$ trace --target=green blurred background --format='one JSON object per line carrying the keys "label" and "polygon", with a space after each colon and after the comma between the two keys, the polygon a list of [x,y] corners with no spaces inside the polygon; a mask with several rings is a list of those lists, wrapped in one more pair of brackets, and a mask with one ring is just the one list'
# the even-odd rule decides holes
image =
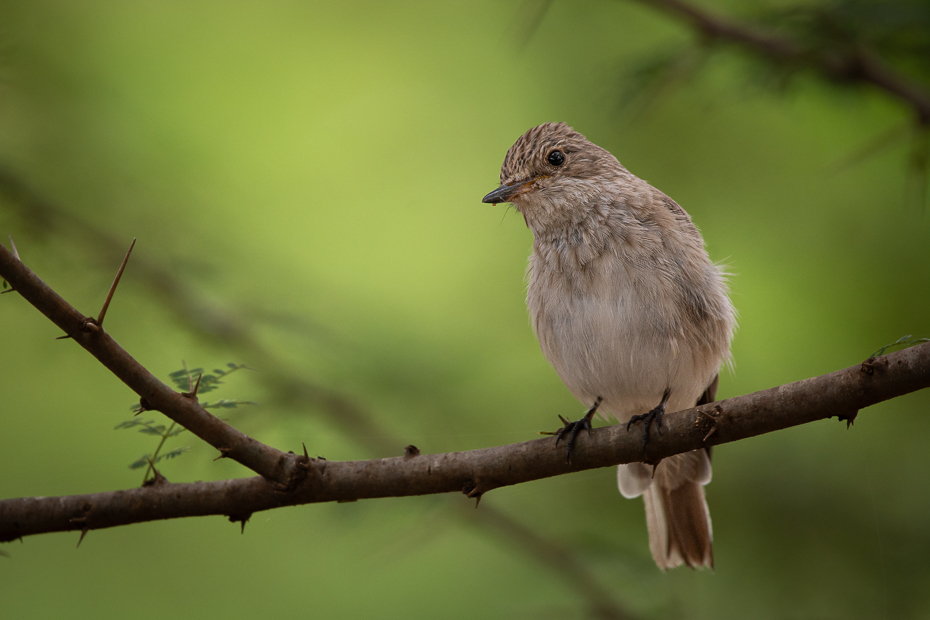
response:
{"label": "green blurred background", "polygon": [[[738,395],[850,366],[904,334],[930,335],[930,225],[926,209],[905,199],[908,149],[904,142],[839,172],[835,164],[908,116],[899,105],[869,91],[839,92],[809,78],[778,94],[749,81],[739,55],[725,56],[699,78],[632,106],[621,106],[634,83],[623,76],[644,57],[691,41],[689,31],[636,2],[554,3],[545,14],[522,2],[443,3],[177,2],[4,2],[0,7],[0,164],[44,199],[44,206],[6,197],[0,201],[0,233],[12,235],[25,262],[83,313],[96,314],[126,246],[137,236],[135,252],[107,317],[107,330],[134,356],[161,378],[181,367],[249,363],[215,395],[259,401],[228,416],[238,428],[275,447],[348,460],[398,454],[409,442],[430,453],[517,443],[582,412],[541,354],[526,318],[523,275],[532,236],[514,211],[479,203],[495,187],[504,152],[523,131],[546,120],[566,121],[680,203],[700,226],[712,257],[729,265],[741,325],[733,346],[735,372],[722,375],[720,397]],[[716,572],[658,571],[649,556],[642,504],[619,497],[612,467],[493,491],[475,512],[464,497],[424,497],[296,507],[253,515],[244,532],[220,517],[149,523],[89,533],[77,551],[78,533],[43,535],[1,547],[0,614],[3,618],[307,616],[325,618],[590,618],[592,602],[561,571],[480,518],[485,505],[574,556],[625,610],[646,618],[930,618],[930,417],[930,394],[918,393],[865,410],[851,430],[832,419],[715,449],[715,479],[707,489],[714,524]],[[135,395],[15,294],[0,298],[0,498],[77,494],[138,486],[143,474],[126,465],[155,448],[152,436],[112,428],[127,417]],[[168,445],[193,449],[160,469],[173,482],[247,476],[249,472],[187,434]]]}

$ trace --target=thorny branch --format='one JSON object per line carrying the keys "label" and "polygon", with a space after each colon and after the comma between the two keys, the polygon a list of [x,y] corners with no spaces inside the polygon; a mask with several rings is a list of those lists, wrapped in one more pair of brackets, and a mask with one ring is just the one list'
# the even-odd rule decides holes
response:
{"label": "thorny branch", "polygon": [[[497,488],[583,470],[636,461],[654,462],[681,452],[734,441],[834,416],[851,423],[861,408],[930,386],[930,342],[861,363],[840,371],[666,415],[666,431],[650,441],[648,454],[643,454],[639,428],[630,433],[621,425],[603,427],[584,439],[569,465],[552,438],[472,451],[430,455],[411,453],[400,457],[362,461],[303,460],[309,474],[293,484],[288,494],[262,477],[211,482],[172,484],[161,478],[155,484],[138,489],[54,498],[21,498],[0,501],[0,542],[45,532],[96,529],[160,519],[223,514],[242,522],[255,512],[288,505],[459,492],[474,498]],[[88,337],[80,331],[82,318],[8,251],[0,245],[0,274],[40,310],[70,329],[69,334],[93,353],[96,346],[83,345]],[[122,363],[139,365],[123,351]],[[118,367],[112,371],[122,378],[127,372]],[[99,339],[101,329],[90,336]]]}
{"label": "thorny branch", "polygon": [[[459,492],[475,496],[501,487],[620,463],[644,461],[639,428],[628,433],[623,424],[599,428],[579,442],[570,465],[565,462],[564,453],[551,438],[465,452],[397,457],[364,461],[328,461],[310,458],[309,475],[290,493],[280,493],[263,477],[207,482],[172,484],[164,481],[142,488],[74,496],[8,499],[0,501],[0,542],[46,532],[104,528],[161,519],[224,514],[239,520],[261,510],[301,504]],[[930,386],[930,342],[836,371],[836,372],[665,415],[666,431],[651,439],[647,458],[650,463],[684,451],[735,441],[835,416],[850,422],[861,408]]]}
{"label": "thorny branch", "polygon": [[[139,280],[150,288],[152,295],[190,329],[201,336],[228,345],[234,343],[237,350],[265,371],[258,376],[288,406],[319,415],[368,452],[378,456],[394,454],[405,443],[381,426],[370,412],[360,407],[341,394],[314,382],[303,373],[297,373],[256,338],[249,317],[229,311],[229,304],[219,305],[209,303],[162,266],[142,258],[135,258],[133,270]],[[451,502],[447,505],[458,516],[522,549],[527,556],[534,560],[561,558],[566,561],[547,561],[542,564],[575,593],[587,601],[594,617],[606,620],[618,620],[634,617],[610,592],[598,584],[598,577],[588,570],[572,549],[535,535],[531,527],[491,506],[482,506],[480,513],[470,508],[463,510],[460,502]],[[45,198],[10,169],[0,164],[0,195],[7,197],[7,204],[17,210],[24,224],[28,225],[38,234],[56,232],[73,236],[85,247],[99,250],[102,260],[109,262],[122,254],[121,241],[102,229],[71,213]],[[506,529],[494,524],[507,523]],[[527,546],[534,540],[535,547]]]}

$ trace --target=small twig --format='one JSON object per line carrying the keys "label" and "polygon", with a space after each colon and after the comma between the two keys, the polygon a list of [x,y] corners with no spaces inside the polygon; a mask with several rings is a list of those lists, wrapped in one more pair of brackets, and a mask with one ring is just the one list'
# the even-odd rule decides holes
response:
{"label": "small twig", "polygon": [[103,321],[113,296],[117,287],[135,244],[136,238],[134,237],[131,244],[113,281],[109,290],[105,301],[96,320],[97,326],[102,326]]}
{"label": "small twig", "polygon": [[149,460],[149,466],[146,470],[143,480],[143,485],[148,479],[149,473],[153,473],[153,477],[157,476],[157,472],[155,469],[155,463],[158,457],[160,451],[173,430],[177,425],[176,421],[172,423],[165,432],[161,435],[161,439],[155,451]]}

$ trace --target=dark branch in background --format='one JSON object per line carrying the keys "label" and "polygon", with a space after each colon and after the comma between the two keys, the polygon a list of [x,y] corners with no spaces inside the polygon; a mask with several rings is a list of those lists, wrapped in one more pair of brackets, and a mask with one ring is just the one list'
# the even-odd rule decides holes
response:
{"label": "dark branch in background", "polygon": [[[626,106],[638,100],[638,108],[645,110],[664,92],[694,76],[706,62],[715,46],[726,45],[757,61],[752,77],[756,79],[767,70],[775,75],[780,86],[787,85],[787,78],[802,72],[811,73],[827,84],[849,87],[867,86],[883,93],[905,106],[913,115],[908,124],[912,127],[906,196],[921,204],[925,203],[930,169],[930,85],[913,77],[914,69],[924,77],[930,76],[930,11],[925,3],[902,0],[890,4],[874,0],[825,0],[760,11],[760,25],[753,25],[711,12],[684,0],[635,0],[658,10],[683,23],[698,35],[696,45],[670,54],[667,50],[626,63],[621,103]],[[532,37],[552,3],[548,0],[525,0],[508,37],[523,45]],[[840,168],[906,138],[908,133],[895,128],[871,142],[870,146],[833,168]],[[906,73],[893,66],[889,59],[910,70]]]}
{"label": "dark branch in background", "polygon": [[889,65],[859,42],[848,49],[836,48],[819,50],[808,48],[793,40],[781,35],[767,32],[709,12],[682,0],[637,0],[641,3],[663,10],[675,18],[685,22],[706,39],[736,44],[745,50],[777,63],[785,63],[815,71],[828,80],[841,81],[870,85],[892,96],[912,109],[921,125],[930,124],[930,95],[924,85],[914,83]]}
{"label": "dark branch in background", "polygon": [[852,422],[861,408],[930,386],[930,343],[925,343],[828,374],[669,414],[664,419],[665,430],[651,439],[644,459],[640,428],[628,433],[624,425],[601,427],[578,443],[570,465],[553,437],[466,452],[405,456],[365,461],[341,461],[309,460],[309,474],[290,493],[281,493],[263,477],[173,485],[165,481],[139,489],[64,497],[0,500],[0,542],[46,532],[104,528],[152,520],[207,515],[227,515],[239,521],[258,511],[299,504],[460,492],[474,498],[500,487],[621,463],[641,461],[653,462],[682,452],[735,441],[831,417]]}
{"label": "dark branch in background", "polygon": [[[150,289],[150,298],[160,303],[184,325],[195,333],[218,344],[232,347],[262,370],[257,376],[283,404],[318,415],[370,454],[384,456],[398,453],[406,443],[382,427],[370,413],[336,391],[316,383],[281,359],[259,341],[252,328],[255,321],[228,311],[232,304],[215,305],[198,296],[195,290],[183,283],[168,269],[137,256],[133,261],[133,278]],[[551,557],[566,556],[570,561],[543,563],[544,567],[554,573],[560,583],[572,585],[571,592],[586,599],[593,616],[607,620],[617,620],[634,617],[604,588],[599,586],[600,577],[587,570],[578,568],[585,566],[571,548],[564,547],[535,535],[530,527],[492,506],[482,506],[480,513],[472,509],[464,510],[458,501],[447,504],[458,518],[463,518],[496,537],[507,537],[504,542],[517,545],[530,560],[538,561],[541,556]],[[36,236],[47,236],[57,232],[74,238],[85,248],[99,253],[102,262],[110,263],[122,255],[122,242],[109,233],[72,214],[42,196],[9,169],[0,164],[0,195]],[[535,539],[540,547],[531,549],[524,544]],[[500,522],[507,522],[507,528],[494,526]],[[589,594],[595,590],[600,593],[592,598]],[[577,585],[583,582],[590,582],[585,588]],[[523,534],[510,536],[518,530]]]}
{"label": "dark branch in background", "polygon": [[631,616],[618,610],[611,591],[600,584],[600,579],[565,546],[546,539],[501,512],[494,510],[487,510],[483,505],[479,511],[470,510],[470,505],[467,510],[473,521],[476,519],[498,533],[507,542],[531,553],[540,564],[563,574],[572,590],[581,593],[591,604],[590,615],[607,620],[620,620]]}
{"label": "dark branch in background", "polygon": [[[750,25],[706,10],[683,0],[636,0],[642,4],[655,8],[684,23],[698,35],[698,49],[672,55],[665,53],[640,67],[629,76],[631,99],[645,95],[646,100],[654,98],[670,84],[679,83],[696,72],[707,58],[706,50],[714,44],[725,44],[746,53],[779,76],[779,84],[785,84],[788,77],[806,71],[833,85],[852,87],[866,86],[883,93],[906,107],[913,114],[910,151],[907,164],[908,176],[905,192],[906,201],[922,205],[926,202],[930,159],[930,86],[891,65],[887,57],[897,57],[905,67],[918,70],[925,78],[930,71],[930,9],[918,3],[897,2],[890,6],[877,2],[824,2],[793,6],[765,14],[767,25]],[[908,133],[894,128],[874,139],[852,159],[861,159],[908,137]],[[905,44],[895,44],[896,37],[904,28],[910,31]],[[774,31],[773,25],[788,32]]]}

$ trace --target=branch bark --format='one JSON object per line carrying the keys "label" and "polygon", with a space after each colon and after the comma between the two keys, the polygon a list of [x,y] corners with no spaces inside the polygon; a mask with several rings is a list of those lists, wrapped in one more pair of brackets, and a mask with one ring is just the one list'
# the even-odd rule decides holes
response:
{"label": "branch bark", "polygon": [[589,469],[644,460],[652,462],[682,452],[738,440],[834,416],[851,422],[861,408],[930,386],[930,342],[864,362],[836,372],[665,415],[665,432],[651,437],[647,455],[643,455],[640,427],[627,431],[624,425],[601,427],[579,441],[570,464],[566,464],[564,450],[552,437],[474,451],[345,462],[311,459],[308,464],[309,475],[286,494],[261,477],[211,482],[172,484],[165,481],[147,487],[111,492],[51,498],[21,498],[0,501],[0,542],[46,532],[97,529],[161,519],[224,514],[239,522],[256,512],[289,505],[458,492],[474,498],[496,488]]}

